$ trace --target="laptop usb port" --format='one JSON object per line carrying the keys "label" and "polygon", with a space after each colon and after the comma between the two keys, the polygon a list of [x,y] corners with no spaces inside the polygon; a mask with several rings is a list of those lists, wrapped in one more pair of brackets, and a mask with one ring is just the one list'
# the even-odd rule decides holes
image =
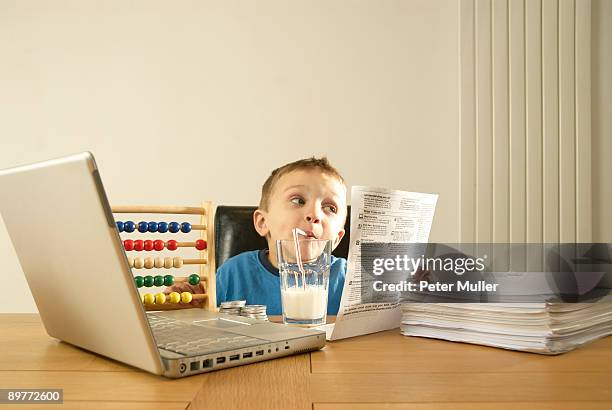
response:
{"label": "laptop usb port", "polygon": [[248,352],[243,354],[243,358],[250,358],[254,355],[253,354],[252,352]]}
{"label": "laptop usb port", "polygon": [[216,363],[219,364],[225,363],[226,359],[225,357],[219,357],[217,358],[216,359]]}
{"label": "laptop usb port", "polygon": [[199,365],[200,365],[199,361],[197,362],[191,362],[190,365],[190,369],[191,371],[195,371],[199,370]]}
{"label": "laptop usb port", "polygon": [[258,350],[260,351],[256,351],[256,356],[260,356],[264,354],[264,350]]}
{"label": "laptop usb port", "polygon": [[240,355],[238,354],[234,355],[229,356],[229,360],[232,361],[238,360],[240,357]]}

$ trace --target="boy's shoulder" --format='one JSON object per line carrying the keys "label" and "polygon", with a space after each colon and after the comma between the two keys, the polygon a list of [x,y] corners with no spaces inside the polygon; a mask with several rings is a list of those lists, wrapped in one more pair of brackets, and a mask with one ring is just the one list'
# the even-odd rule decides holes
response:
{"label": "boy's shoulder", "polygon": [[226,270],[231,269],[237,267],[243,266],[246,264],[251,265],[258,262],[258,258],[259,250],[252,251],[246,251],[228,258],[218,269],[221,270]]}
{"label": "boy's shoulder", "polygon": [[347,259],[340,257],[336,257],[332,254],[331,261],[332,270],[337,270],[341,272],[345,273],[347,268]]}

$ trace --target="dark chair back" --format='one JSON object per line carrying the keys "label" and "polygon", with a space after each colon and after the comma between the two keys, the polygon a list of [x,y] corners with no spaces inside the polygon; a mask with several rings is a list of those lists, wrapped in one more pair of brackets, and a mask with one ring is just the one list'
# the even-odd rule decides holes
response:
{"label": "dark chair back", "polygon": [[[217,206],[214,219],[215,237],[215,260],[217,268],[221,266],[227,259],[233,256],[246,251],[263,249],[267,249],[267,241],[256,232],[253,223],[253,213],[257,208],[253,206]],[[348,254],[350,231],[350,205],[348,208],[348,216],[345,225],[345,236],[333,253],[337,257],[347,258]]]}

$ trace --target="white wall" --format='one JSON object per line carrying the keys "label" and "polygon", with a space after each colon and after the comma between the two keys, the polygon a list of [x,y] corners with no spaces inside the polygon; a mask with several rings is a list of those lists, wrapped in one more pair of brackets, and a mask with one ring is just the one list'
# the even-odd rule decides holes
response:
{"label": "white wall", "polygon": [[[96,155],[111,203],[196,204],[207,198],[217,204],[257,204],[260,187],[272,168],[307,155],[327,155],[351,184],[371,185],[441,194],[431,235],[433,241],[459,241],[459,2],[454,0],[340,1],[158,1],[0,1],[0,169],[89,149]],[[0,224],[0,255],[4,297],[0,299],[0,312],[36,311],[4,227]]]}

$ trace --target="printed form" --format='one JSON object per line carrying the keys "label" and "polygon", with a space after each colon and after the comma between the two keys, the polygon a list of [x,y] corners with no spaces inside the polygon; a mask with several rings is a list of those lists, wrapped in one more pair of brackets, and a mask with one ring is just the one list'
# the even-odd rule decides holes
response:
{"label": "printed form", "polygon": [[401,311],[398,294],[394,299],[373,303],[363,301],[363,289],[371,290],[374,280],[368,275],[362,275],[361,264],[361,244],[366,243],[426,243],[429,237],[438,195],[402,191],[361,186],[353,186],[351,194],[351,228],[347,271],[339,311],[335,323],[322,326],[328,340],[336,340],[396,328],[401,324]]}

